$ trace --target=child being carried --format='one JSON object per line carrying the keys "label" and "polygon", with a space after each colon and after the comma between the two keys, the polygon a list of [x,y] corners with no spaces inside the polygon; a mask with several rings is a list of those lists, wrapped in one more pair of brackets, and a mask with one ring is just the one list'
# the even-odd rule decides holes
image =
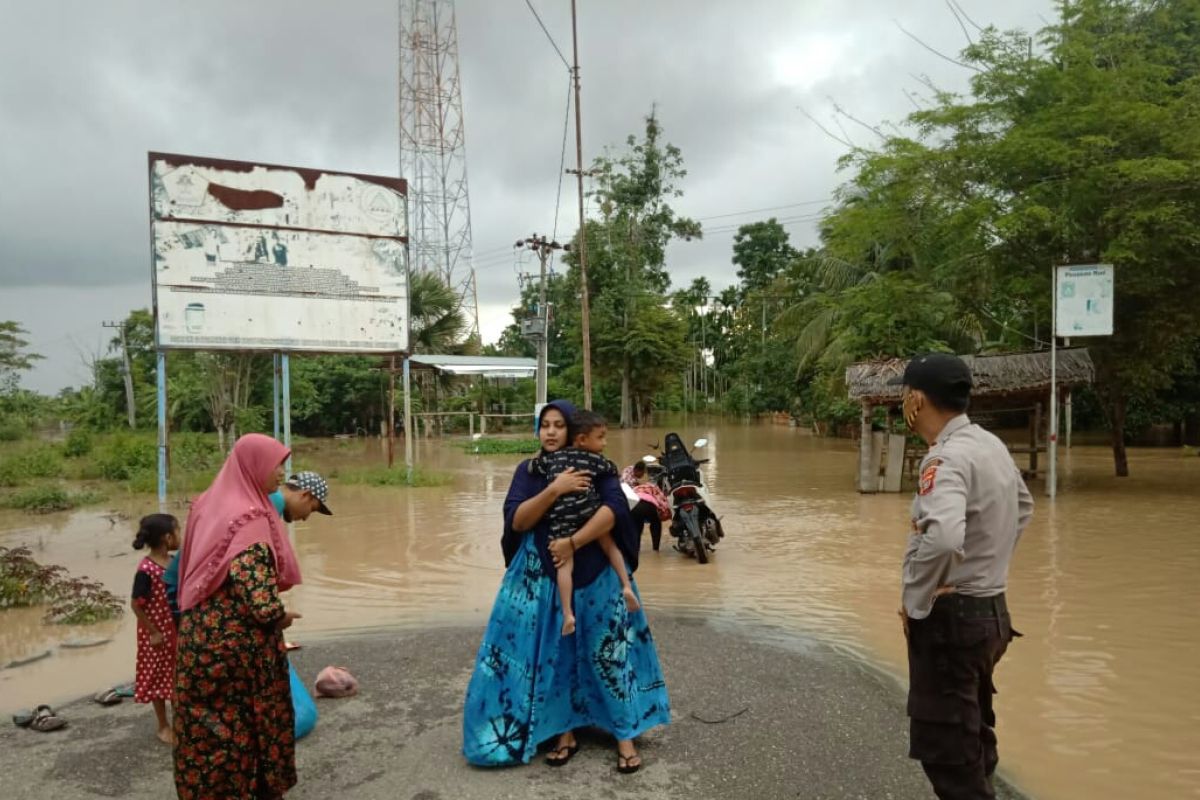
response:
{"label": "child being carried", "polygon": [[[569,429],[574,438],[570,445],[552,453],[544,453],[535,462],[536,468],[550,481],[569,469],[589,473],[596,479],[617,474],[616,466],[602,455],[606,445],[607,425],[603,417],[593,411],[580,411],[572,418]],[[593,482],[586,490],[563,495],[557,498],[547,513],[551,539],[568,537],[577,532],[601,508],[602,500]],[[609,533],[605,532],[597,540],[621,582],[624,600],[629,611],[636,611],[641,607],[631,585],[623,556]],[[572,576],[573,560],[567,560],[557,568],[557,581],[563,612],[562,636],[575,633],[576,622],[572,605],[573,582]]]}

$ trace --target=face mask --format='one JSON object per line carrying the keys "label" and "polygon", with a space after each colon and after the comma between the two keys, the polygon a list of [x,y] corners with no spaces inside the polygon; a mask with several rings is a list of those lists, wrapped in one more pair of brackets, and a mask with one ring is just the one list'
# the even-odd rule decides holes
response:
{"label": "face mask", "polygon": [[923,404],[921,399],[910,390],[905,392],[902,402],[902,414],[906,425],[910,431],[915,431],[915,427],[917,416]]}

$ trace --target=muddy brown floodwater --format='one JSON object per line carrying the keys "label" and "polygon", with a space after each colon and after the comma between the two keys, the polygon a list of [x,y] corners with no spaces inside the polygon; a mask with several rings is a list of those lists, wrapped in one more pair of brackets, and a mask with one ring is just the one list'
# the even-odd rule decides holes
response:
{"label": "muddy brown floodwater", "polygon": [[[1053,508],[1036,483],[1037,515],[1017,550],[1008,591],[1015,624],[1026,635],[1012,646],[998,670],[1001,765],[1018,784],[1039,798],[1200,798],[1200,588],[1200,458],[1185,450],[1133,450],[1130,479],[1112,478],[1110,453],[1101,447],[1077,447],[1063,455],[1061,493]],[[852,489],[857,462],[852,442],[818,439],[796,429],[695,422],[682,429],[686,440],[707,435],[709,501],[724,518],[727,537],[707,567],[671,551],[650,552],[647,541],[637,578],[647,607],[767,622],[782,635],[812,635],[903,680],[904,650],[897,619],[899,562],[906,541],[908,495],[860,496]],[[401,491],[334,484],[330,503],[337,515],[294,526],[305,580],[289,601],[304,616],[291,635],[298,640],[333,630],[474,620],[482,626],[501,577],[499,509],[517,457],[471,457],[449,444],[420,442],[420,463],[455,475],[452,486]],[[134,618],[84,629],[49,628],[40,624],[41,610],[0,610],[0,665],[53,651],[48,658],[0,672],[0,711],[80,696],[131,676],[134,660]],[[0,515],[0,545],[30,544],[39,559],[101,580],[127,597],[137,557],[130,548],[132,522],[111,524],[99,509],[45,518]],[[321,445],[304,460],[326,469],[379,462],[378,441]],[[643,455],[660,431],[610,432],[610,457],[625,464]],[[134,497],[110,506],[133,517],[153,510],[151,499]],[[109,644],[65,648],[107,637]]]}

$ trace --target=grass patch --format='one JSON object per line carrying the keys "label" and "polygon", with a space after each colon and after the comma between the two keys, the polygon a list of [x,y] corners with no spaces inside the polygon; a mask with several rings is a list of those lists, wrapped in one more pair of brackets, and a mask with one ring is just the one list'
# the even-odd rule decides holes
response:
{"label": "grass patch", "polygon": [[522,438],[518,439],[508,438],[480,438],[466,441],[459,444],[467,453],[484,455],[509,454],[533,454],[538,452],[541,446],[539,440]]}
{"label": "grass patch", "polygon": [[13,487],[27,485],[32,479],[45,478],[57,478],[63,474],[64,460],[59,448],[48,445],[39,445],[19,451],[0,459],[0,486]]}
{"label": "grass patch", "polygon": [[32,513],[49,513],[74,509],[78,507],[102,502],[105,498],[103,494],[88,490],[77,492],[71,492],[63,488],[54,486],[37,486],[19,491],[0,498],[0,505],[6,508],[22,510]]}
{"label": "grass patch", "polygon": [[417,468],[413,470],[411,484],[407,479],[407,470],[402,466],[397,466],[390,469],[386,467],[377,467],[360,469],[340,470],[336,472],[336,479],[345,484],[378,486],[382,487],[409,486],[416,488],[444,486],[450,484],[453,479],[451,475]]}

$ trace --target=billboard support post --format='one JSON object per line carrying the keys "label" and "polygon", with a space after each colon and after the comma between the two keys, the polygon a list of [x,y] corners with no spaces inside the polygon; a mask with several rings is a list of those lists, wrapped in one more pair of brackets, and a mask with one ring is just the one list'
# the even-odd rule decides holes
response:
{"label": "billboard support post", "polygon": [[158,430],[157,463],[157,490],[159,511],[165,513],[167,504],[168,456],[168,437],[166,413],[167,403],[166,362],[166,355],[164,350],[158,349],[156,353],[157,418]]}
{"label": "billboard support post", "polygon": [[273,438],[280,441],[281,431],[281,410],[280,406],[281,378],[281,354],[276,351],[273,355]]}
{"label": "billboard support post", "polygon": [[290,450],[285,463],[285,469],[289,476],[292,471],[291,439],[290,390],[290,362],[288,352],[283,352],[280,356],[281,360],[282,412],[283,444]]}

